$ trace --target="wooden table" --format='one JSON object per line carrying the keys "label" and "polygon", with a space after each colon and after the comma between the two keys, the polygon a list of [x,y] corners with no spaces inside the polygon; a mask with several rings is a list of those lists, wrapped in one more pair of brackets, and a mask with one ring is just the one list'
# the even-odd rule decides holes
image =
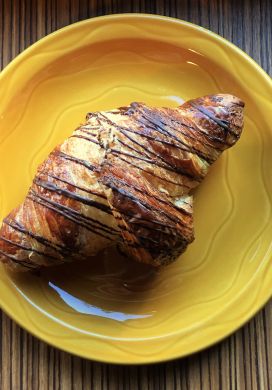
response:
{"label": "wooden table", "polygon": [[[164,389],[247,389],[272,389],[272,304],[271,302],[245,326],[223,342],[205,351],[187,358],[163,364],[130,367],[101,364],[84,360],[59,351],[38,340],[19,327],[1,312],[0,330],[2,354],[0,356],[0,390],[59,389],[119,389],[159,390]],[[0,0],[0,65],[3,69],[16,55],[31,44],[52,31],[79,20],[104,14],[126,12],[141,12],[162,14],[190,21],[208,28],[225,37],[243,49],[259,63],[272,76],[272,2],[268,0],[187,0],[182,1],[176,0],[167,1],[159,0],[89,0],[36,0]]]}

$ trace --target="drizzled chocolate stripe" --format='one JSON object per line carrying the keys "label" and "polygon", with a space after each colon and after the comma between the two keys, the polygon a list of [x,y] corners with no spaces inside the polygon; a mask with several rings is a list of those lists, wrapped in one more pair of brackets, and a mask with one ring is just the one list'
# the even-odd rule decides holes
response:
{"label": "drizzled chocolate stripe", "polygon": [[[186,147],[182,147],[173,143],[164,140],[160,138],[154,137],[150,135],[132,130],[128,128],[123,128],[120,132],[125,135],[124,132],[124,131],[139,135],[141,137],[146,138],[153,141],[164,144],[168,146],[171,146],[183,151],[194,154],[198,154],[196,153],[195,153],[190,149]],[[189,146],[187,145],[186,145],[181,142],[178,142],[185,146]],[[133,118],[136,119],[137,121],[137,118]],[[153,131],[153,128],[152,129]],[[155,128],[154,129],[155,131]]]}
{"label": "drizzled chocolate stripe", "polygon": [[[160,139],[152,137],[152,136],[141,133],[127,129],[126,130],[126,131],[139,135],[142,137],[171,147],[174,147],[185,152],[192,154],[196,154],[204,160],[210,163],[212,161],[205,156],[200,154],[201,153],[196,153],[191,150],[184,148],[170,142]],[[151,154],[155,156],[163,161],[168,164],[170,164],[168,162],[159,155],[146,148],[141,144],[138,142],[133,138],[128,136],[124,131],[125,130],[120,130],[121,133],[125,136],[131,141],[146,149]],[[123,142],[120,139],[119,142]]]}
{"label": "drizzled chocolate stripe", "polygon": [[[178,132],[180,132],[185,136],[192,139],[194,141],[195,141],[194,137],[190,135],[191,134],[187,132],[185,133],[180,129],[183,127],[190,129],[192,131],[200,133],[207,139],[213,143],[207,143],[203,140],[199,141],[198,139],[199,142],[213,149],[220,151],[222,151],[221,149],[215,146],[214,145],[214,141],[215,141],[224,145],[226,144],[226,142],[220,138],[219,138],[204,131],[200,128],[199,128],[195,122],[193,122],[194,126],[189,125],[176,119],[177,118],[171,118],[168,114],[168,117],[171,123],[172,122],[176,123],[180,126],[176,127],[172,127],[170,124],[166,124],[161,118],[161,120],[163,124],[168,126],[172,129]],[[192,106],[193,108],[193,104],[190,103],[192,102],[187,102]]]}
{"label": "drizzled chocolate stripe", "polygon": [[46,189],[52,192],[55,192],[59,194],[67,197],[77,201],[83,204],[99,209],[99,210],[111,215],[111,211],[110,207],[106,205],[90,199],[70,191],[62,188],[50,182],[43,181],[38,179],[39,178],[35,178],[33,182],[37,185]]}
{"label": "drizzled chocolate stripe", "polygon": [[[193,147],[183,142],[177,137],[166,129],[167,124],[163,123],[160,117],[157,121],[154,116],[150,115],[150,113],[146,108],[140,109],[137,105],[137,110],[142,116],[145,121],[144,121],[137,117],[133,118],[135,119],[140,123],[146,127],[148,124],[151,129],[156,131],[163,135],[173,139],[175,141],[184,146],[190,148],[188,151],[186,147],[186,149],[187,151],[192,153],[191,150]],[[195,154],[196,154],[200,151],[196,150],[195,150]]]}
{"label": "drizzled chocolate stripe", "polygon": [[[142,241],[147,241],[151,244],[158,246],[162,245],[161,244],[161,240],[159,241],[158,241],[153,238],[141,235],[138,231],[134,231],[127,229],[128,232],[138,240],[141,242]],[[120,225],[122,224],[118,225],[123,232],[124,230],[124,225]],[[137,244],[138,247],[140,247],[144,248],[145,246],[145,244],[141,245]],[[129,242],[130,244],[132,243],[130,242]]]}
{"label": "drizzled chocolate stripe", "polygon": [[93,233],[109,240],[112,240],[112,238],[107,236],[99,231],[95,230],[97,229],[101,230],[101,228],[90,226],[92,225],[88,224],[82,219],[75,215],[70,211],[75,211],[73,210],[68,208],[56,202],[50,200],[36,193],[35,191],[31,190],[30,194],[26,197],[37,203],[57,213],[74,222],[76,225],[81,226],[85,228]]}
{"label": "drizzled chocolate stripe", "polygon": [[47,175],[47,176],[64,183],[69,185],[81,191],[94,195],[98,197],[100,197],[104,199],[107,199],[105,195],[88,189],[84,188],[80,186],[76,185],[73,183],[65,179],[61,178],[49,173],[45,172],[41,172],[41,174]]}
{"label": "drizzled chocolate stripe", "polygon": [[146,202],[136,197],[126,190],[122,188],[120,188],[113,184],[114,183],[110,180],[103,180],[103,184],[108,187],[124,196],[128,198],[133,202],[140,205],[140,207],[143,207],[149,210],[157,212],[164,215],[167,219],[169,219],[174,222],[174,223],[183,225],[183,223],[186,228],[188,226],[184,223],[176,217],[171,215],[172,214],[167,213],[160,209],[160,210],[157,209],[151,205],[146,203]]}
{"label": "drizzled chocolate stripe", "polygon": [[135,164],[134,164],[130,161],[123,158],[119,156],[118,157],[119,159],[136,168],[151,175],[151,176],[156,177],[161,180],[166,182],[180,187],[184,187],[189,189],[190,187],[184,184],[178,183],[167,179],[157,175],[152,172],[149,171]]}
{"label": "drizzled chocolate stripe", "polygon": [[[147,158],[149,162],[153,165],[155,165],[165,169],[166,170],[174,171],[171,165],[161,156],[157,154],[156,154],[150,150],[147,152],[151,155],[145,154],[147,153],[142,153],[130,145],[119,139],[117,141],[127,148],[134,151],[139,154]],[[134,138],[126,137],[128,138],[133,142],[138,145],[140,146],[142,145],[134,140],[132,139]],[[163,163],[163,165],[157,162],[157,159],[161,160]],[[155,160],[152,159],[152,157],[150,157],[150,155],[155,157]],[[111,149],[114,150],[115,152],[115,149]],[[135,158],[137,157],[136,155]]]}
{"label": "drizzled chocolate stripe", "polygon": [[80,135],[73,135],[69,138],[76,138],[83,139],[96,144],[99,145],[100,145],[98,141],[95,140],[88,137],[87,137]]}
{"label": "drizzled chocolate stripe", "polygon": [[31,237],[32,238],[43,245],[63,254],[70,254],[71,252],[68,248],[63,246],[63,245],[56,243],[53,242],[47,239],[46,238],[33,233],[21,225],[16,221],[8,221],[6,218],[2,221],[13,229]]}
{"label": "drizzled chocolate stripe", "polygon": [[[182,175],[194,180],[199,181],[201,180],[199,179],[185,171],[182,168],[170,165],[168,161],[164,159],[161,155],[156,154],[153,152],[149,151],[149,153],[154,155],[166,164],[166,165],[159,164],[158,162],[150,159],[150,158],[147,160],[142,158],[127,154],[128,155],[135,158],[148,162],[151,164],[159,166],[167,170],[177,173],[182,174]],[[116,128],[120,131],[121,130],[125,130],[126,132],[128,128],[120,126],[106,117],[103,113],[99,113],[95,115],[99,118],[103,117],[102,118],[101,120]],[[112,152],[124,154],[126,153],[119,151],[115,149],[111,149]],[[119,140],[119,142],[124,142],[120,140]],[[175,145],[170,144],[173,146]]]}
{"label": "drizzled chocolate stripe", "polygon": [[37,253],[39,255],[50,258],[54,260],[58,260],[60,259],[56,257],[46,253],[38,250],[32,247],[28,247],[24,245],[18,243],[8,239],[2,236],[0,236],[0,240],[1,240],[8,243],[9,244],[26,251]]}
{"label": "drizzled chocolate stripe", "polygon": [[[210,149],[215,149],[219,151],[222,149],[216,148],[212,143],[208,142],[211,141],[215,138],[210,137],[210,135],[200,130],[196,124],[194,123],[195,126],[189,125],[176,119],[175,117],[174,119],[167,113],[164,114],[167,115],[168,121],[167,123],[163,121],[163,118],[159,118],[163,124],[171,129],[176,132],[181,134],[185,137],[189,139],[189,143],[191,139],[195,145],[196,141],[198,144],[203,145]],[[203,154],[204,153],[202,151],[195,147],[191,145],[191,146],[195,151],[199,151],[203,155],[205,160],[207,161],[209,160],[213,162],[214,161],[212,156],[209,156],[209,151],[208,154]],[[198,132],[205,136],[205,140],[204,141],[202,137],[201,140],[200,140],[191,135],[191,132],[198,130],[200,131]],[[177,124],[177,126],[176,126],[172,124]],[[188,129],[187,131],[184,129]]]}
{"label": "drizzled chocolate stripe", "polygon": [[[174,233],[175,235],[177,231],[177,230],[175,226],[170,226],[170,225],[155,221],[151,219],[150,220],[140,217],[141,216],[138,217],[134,215],[121,212],[124,217],[130,218],[128,222],[127,220],[122,217],[118,217],[116,216],[115,218],[123,221],[123,220],[131,225],[135,225],[140,228],[152,231],[152,232],[161,233],[164,235],[168,235],[172,237]],[[162,228],[156,227],[153,225],[158,225],[164,227]],[[120,224],[119,224],[120,227],[125,226]],[[143,222],[147,222],[148,224],[143,223]],[[164,229],[168,229],[170,231],[168,231]]]}
{"label": "drizzled chocolate stripe", "polygon": [[91,130],[91,129],[95,130],[99,130],[101,126],[96,126],[91,124],[90,126],[92,127],[84,126],[86,125],[78,127],[76,130],[86,129],[87,130]]}
{"label": "drizzled chocolate stripe", "polygon": [[139,243],[135,242],[126,242],[125,240],[125,245],[132,249],[138,251],[136,250],[142,249],[148,252],[152,257],[168,253],[169,251],[169,247],[168,249],[165,245],[163,246],[162,247],[161,242],[159,242],[152,240],[152,241],[147,237],[137,237],[138,240],[139,238]]}
{"label": "drizzled chocolate stripe", "polygon": [[[67,206],[60,204],[40,195],[42,194],[38,194],[41,198],[48,202],[50,202],[54,205],[59,204],[62,208],[63,209],[72,214],[76,217],[81,219],[88,223],[93,227],[101,230],[113,235],[119,235],[119,231],[113,227],[107,226],[109,225],[104,224],[99,221],[88,216],[86,216],[76,210],[73,209]],[[42,187],[47,189],[50,187],[52,187],[53,192],[55,187],[57,193],[61,187],[56,186],[52,183],[43,181],[36,178],[34,181],[35,184]],[[34,192],[36,191],[31,190]]]}
{"label": "drizzled chocolate stripe", "polygon": [[101,141],[101,132],[97,132],[96,134],[92,133],[89,131],[84,130],[84,129],[81,128],[77,130],[79,130],[84,133],[86,134],[94,137],[98,139],[97,140],[91,139],[93,138],[86,137],[76,134],[72,135],[70,138],[74,137],[77,138],[81,138],[94,143],[100,146],[101,149],[106,149],[102,142]]}
{"label": "drizzled chocolate stripe", "polygon": [[[160,155],[158,154],[156,154],[150,150],[148,151],[151,156],[153,155],[155,158],[161,160],[165,165],[158,165],[160,164],[156,162],[158,161],[150,160],[154,162],[152,163],[163,168],[167,170],[173,169],[169,162]],[[139,154],[141,154],[139,151],[134,148],[133,149],[130,145],[119,139],[118,141],[122,144],[128,148],[133,150]],[[182,170],[182,174],[180,171],[179,173],[183,175],[188,177],[188,175],[189,175],[186,171]],[[189,177],[193,179],[198,180],[197,178],[193,176],[189,176]],[[145,156],[150,159],[150,156],[146,155],[147,154],[142,154],[142,156]],[[128,137],[133,143],[134,139],[129,137]],[[140,146],[141,144],[137,142],[134,143],[136,143]],[[181,170],[179,167],[178,169],[181,171]]]}
{"label": "drizzled chocolate stripe", "polygon": [[214,149],[220,152],[221,154],[222,150],[222,149],[219,148],[214,146],[214,142],[221,144],[222,144],[223,147],[231,144],[226,143],[226,141],[214,135],[212,135],[204,131],[194,122],[193,122],[195,126],[191,128],[191,131],[193,131],[197,133],[199,133],[204,136],[212,142],[212,143],[210,146]]}
{"label": "drizzled chocolate stripe", "polygon": [[[130,145],[129,147],[130,149],[135,151],[141,155],[146,157],[149,158],[150,158],[150,154],[152,155],[153,153],[147,149],[144,145],[137,141],[132,137],[128,136],[124,131],[120,130],[119,130],[122,134],[134,144],[138,146],[143,150],[140,151],[134,148]],[[126,145],[128,144],[124,144],[122,140],[118,139],[118,141],[122,144]]]}
{"label": "drizzled chocolate stripe", "polygon": [[206,116],[213,121],[218,125],[225,130],[226,134],[228,132],[232,134],[237,140],[240,137],[230,128],[230,124],[229,122],[225,120],[221,120],[213,115],[211,112],[203,107],[201,107],[196,104],[192,102],[190,102],[190,105],[194,108],[196,109],[204,115]]}
{"label": "drizzled chocolate stripe", "polygon": [[88,121],[93,118],[95,118],[96,119],[98,123],[97,127],[99,128],[100,123],[98,119],[98,116],[99,112],[89,112],[88,114],[87,112],[86,119]]}
{"label": "drizzled chocolate stripe", "polygon": [[[200,156],[200,152],[191,147],[191,149],[185,148],[161,139],[158,139],[149,135],[135,131],[123,126],[121,126],[109,119],[104,114],[100,113],[100,117],[107,123],[112,126],[116,128],[125,136],[133,142],[139,146],[150,154],[154,156],[158,159],[158,158],[170,167],[172,168],[168,161],[163,158],[162,156],[155,153],[148,149],[142,144],[126,134],[126,132],[130,132],[138,135],[141,137],[146,138],[150,140],[168,145],[184,151],[190,153],[197,155],[203,159],[208,162],[209,158],[202,154]],[[187,146],[178,139],[177,137],[171,136],[171,133],[163,134],[165,133],[159,132],[166,136],[170,136],[172,138],[176,140],[181,144]],[[138,118],[134,117],[134,121],[135,120],[139,122]],[[158,130],[152,127],[153,130]],[[123,142],[120,139],[119,142]]]}
{"label": "drizzled chocolate stripe", "polygon": [[92,128],[88,128],[90,129],[83,127],[78,128],[76,131],[79,131],[92,136],[95,137],[99,136],[98,135],[98,131],[97,133],[93,133],[91,132]]}
{"label": "drizzled chocolate stripe", "polygon": [[[160,142],[161,141],[159,141],[152,137],[147,136],[145,137],[145,135],[129,129],[123,128],[119,130],[121,134],[122,134],[132,142],[136,145],[143,149],[144,151],[148,153],[148,154],[142,152],[142,154],[146,157],[150,159],[150,155],[155,157],[156,159],[160,159],[163,163],[167,164],[167,166],[171,167],[171,165],[161,156],[157,154],[152,151],[147,149],[144,145],[128,135],[126,132],[130,132],[134,134],[137,134],[144,137],[152,139],[152,140]],[[140,154],[141,152],[135,149],[130,146],[123,141],[119,139],[118,141],[122,144]],[[169,142],[169,146],[175,146],[170,143]],[[165,143],[166,142],[161,142],[163,143]]]}
{"label": "drizzled chocolate stripe", "polygon": [[[161,226],[166,227],[170,229],[176,229],[175,225],[170,225],[166,223],[150,219],[146,219],[141,216],[139,216],[125,212],[120,212],[119,210],[115,209],[114,210],[117,214],[121,214],[127,217],[128,217],[139,220],[148,222],[149,223],[156,224]],[[115,215],[115,219],[117,220],[121,220],[124,218],[119,215]],[[133,221],[129,221],[129,223],[134,223]],[[135,222],[135,224],[137,223],[139,222]],[[145,226],[147,225],[142,225]]]}
{"label": "drizzled chocolate stripe", "polygon": [[[189,216],[193,215],[192,214],[186,210],[181,208],[177,206],[170,200],[165,200],[160,197],[156,196],[154,193],[150,194],[150,193],[140,188],[135,185],[129,184],[123,180],[118,178],[115,176],[114,180],[122,185],[126,187],[132,188],[136,191],[140,193],[148,196],[148,197],[156,199],[159,202],[165,204],[170,207],[172,207],[185,214]],[[112,164],[109,164],[108,162],[108,164],[112,166]]]}
{"label": "drizzled chocolate stripe", "polygon": [[141,151],[139,151],[133,147],[133,146],[126,143],[120,139],[118,139],[118,142],[122,145],[126,147],[126,148],[131,150],[135,152],[140,155],[140,156],[145,157],[148,159],[152,158],[148,155],[149,154],[144,153]]}
{"label": "drizzled chocolate stripe", "polygon": [[[138,222],[140,221],[135,221],[131,220],[130,219],[129,224],[134,225],[143,229],[145,229],[154,232],[158,233],[162,233],[163,235],[167,235],[171,237],[173,236],[173,231],[175,231],[173,227],[171,231],[168,231],[145,224]],[[150,220],[150,224],[152,224],[155,222],[151,221]],[[161,224],[162,226],[164,225],[162,224]]]}
{"label": "drizzled chocolate stripe", "polygon": [[[142,157],[136,156],[132,154],[115,149],[111,149],[111,153],[115,154],[119,157],[118,155],[120,154],[126,156],[148,163],[152,165],[155,165],[159,167],[163,168],[172,172],[177,173],[174,169],[165,165],[160,164],[148,158],[144,158]],[[126,145],[128,144],[123,143]]]}
{"label": "drizzled chocolate stripe", "polygon": [[18,260],[17,258],[1,250],[0,249],[0,254],[6,257],[10,260],[19,265],[29,269],[33,269],[37,267],[33,264],[29,262],[29,259]]}
{"label": "drizzled chocolate stripe", "polygon": [[225,130],[227,131],[231,130],[229,128],[229,122],[225,121],[226,120],[221,120],[217,118],[208,110],[203,107],[201,107],[196,104],[192,102],[190,102],[190,105],[203,114],[213,121]]}
{"label": "drizzled chocolate stripe", "polygon": [[[194,122],[195,126],[186,125],[184,122],[181,122],[175,118],[176,119],[174,119],[169,116],[168,116],[170,123],[175,123],[179,126],[175,126],[173,127],[172,125],[168,124],[169,127],[175,131],[182,134],[183,136],[188,138],[194,142],[198,142],[203,145],[204,145],[209,148],[214,149],[218,151],[221,151],[221,149],[217,148],[213,143],[214,140],[219,140],[220,143],[225,143],[226,142],[222,142],[222,140],[218,138],[210,136],[207,132],[206,134],[203,130],[201,130]],[[200,140],[189,133],[193,131],[201,133],[201,140]],[[187,128],[191,131],[189,132],[184,132],[183,127]],[[208,157],[213,161],[215,160],[211,157]],[[203,135],[205,138],[205,140],[203,140]],[[206,142],[209,141],[211,142]]]}
{"label": "drizzled chocolate stripe", "polygon": [[73,162],[83,166],[92,171],[93,171],[97,170],[97,166],[95,166],[91,164],[84,160],[80,159],[77,158],[60,151],[56,151],[55,154],[55,155],[59,157]]}
{"label": "drizzled chocolate stripe", "polygon": [[189,178],[189,179],[194,180],[199,182],[202,180],[201,179],[195,176],[191,175],[183,170],[182,168],[176,167],[175,168],[164,164],[161,164],[153,160],[141,157],[115,149],[111,149],[111,153],[118,155],[119,154],[125,155],[132,158],[140,160],[145,162],[165,169],[172,172],[181,174],[182,175]]}
{"label": "drizzled chocolate stripe", "polygon": [[[123,157],[118,156],[119,159],[135,167],[136,168],[145,172],[166,182],[171,184],[176,185],[180,187],[184,187],[189,189],[190,187],[185,184],[181,184],[167,179],[157,175],[153,172],[148,171],[141,167],[132,163],[132,162],[122,158]],[[141,154],[141,153],[129,145],[124,142],[120,140],[119,141],[120,143],[126,147],[132,150]],[[154,152],[149,151],[150,154],[154,154],[154,156],[158,157],[160,156],[156,156]],[[144,154],[142,154],[148,158],[150,158],[150,157]],[[167,167],[165,167],[163,168],[167,170]],[[163,166],[156,164],[161,167]],[[138,143],[137,143],[137,144],[141,145]],[[163,161],[162,158],[161,160]],[[154,163],[155,165],[155,162]]]}
{"label": "drizzled chocolate stripe", "polygon": [[[142,137],[144,137],[156,142],[159,142],[166,145],[174,147],[185,152],[193,154],[199,157],[210,164],[212,161],[212,159],[201,151],[202,150],[197,149],[192,145],[184,142],[173,134],[169,132],[164,128],[165,132],[161,131],[163,128],[160,126],[156,125],[155,126],[153,122],[150,122],[150,120],[146,119],[147,123],[143,121],[142,122],[139,118],[135,117],[134,119],[138,122],[145,126],[146,128],[148,127],[152,130],[158,131],[161,134],[169,138],[173,139],[176,143],[169,142],[162,139],[161,138],[159,139],[146,134],[133,131],[134,133],[139,135]],[[173,128],[167,124],[161,121],[161,124],[168,127]],[[175,144],[179,142],[179,145]],[[153,124],[154,126],[151,125]]]}

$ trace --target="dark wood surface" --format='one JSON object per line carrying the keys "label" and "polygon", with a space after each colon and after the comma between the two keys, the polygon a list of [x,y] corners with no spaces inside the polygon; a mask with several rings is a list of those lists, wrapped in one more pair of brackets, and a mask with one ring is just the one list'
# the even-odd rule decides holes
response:
{"label": "dark wood surface", "polygon": [[[167,363],[147,366],[136,366],[130,367],[101,364],[81,359],[55,349],[38,340],[19,327],[4,314],[0,312],[0,338],[1,344],[0,367],[0,390],[33,389],[95,389],[149,390],[172,389],[224,389],[272,389],[272,304],[271,302],[239,331],[216,346],[193,356]],[[79,20],[104,14],[127,12],[141,12],[162,14],[190,21],[206,27],[228,39],[243,49],[259,63],[272,76],[272,2],[268,0],[189,0],[185,1],[119,0],[57,0],[24,0],[0,0],[0,65],[3,69],[16,55],[31,44],[52,31]]]}

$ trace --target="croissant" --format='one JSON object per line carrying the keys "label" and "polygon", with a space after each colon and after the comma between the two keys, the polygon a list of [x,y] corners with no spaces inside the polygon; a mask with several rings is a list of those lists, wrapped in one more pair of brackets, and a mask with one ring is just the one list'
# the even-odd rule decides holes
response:
{"label": "croissant", "polygon": [[242,132],[244,103],[238,98],[228,94],[217,94],[188,101],[178,108],[152,108],[142,103],[131,103],[130,106],[108,111],[89,113],[84,124],[77,128],[71,136],[55,149],[40,166],[23,204],[16,208],[4,219],[0,232],[0,260],[14,271],[22,271],[60,264],[65,262],[89,257],[110,246],[119,245],[125,253],[136,260],[156,266],[172,262],[194,240],[192,198],[191,191],[203,180],[210,166],[224,150],[235,144]]}

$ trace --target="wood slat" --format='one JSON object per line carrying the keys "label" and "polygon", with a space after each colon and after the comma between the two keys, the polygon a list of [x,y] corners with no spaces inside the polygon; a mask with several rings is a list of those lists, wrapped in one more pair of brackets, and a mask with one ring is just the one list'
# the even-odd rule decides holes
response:
{"label": "wood slat", "polygon": [[[56,389],[127,390],[140,390],[181,389],[196,390],[254,389],[268,390],[272,388],[272,304],[271,302],[245,326],[223,342],[205,351],[187,358],[157,365],[128,367],[101,364],[81,359],[55,349],[38,340],[23,330],[7,317],[4,313],[0,313],[0,337],[1,343],[0,368],[0,389],[7,390]],[[139,12],[156,13],[176,17],[196,23],[215,31],[240,47],[255,59],[268,73],[272,76],[272,6],[270,0],[169,0],[133,0],[88,0],[31,0],[0,0],[0,65],[3,69],[17,54],[34,42],[52,31],[74,22],[98,15],[121,12]]]}

